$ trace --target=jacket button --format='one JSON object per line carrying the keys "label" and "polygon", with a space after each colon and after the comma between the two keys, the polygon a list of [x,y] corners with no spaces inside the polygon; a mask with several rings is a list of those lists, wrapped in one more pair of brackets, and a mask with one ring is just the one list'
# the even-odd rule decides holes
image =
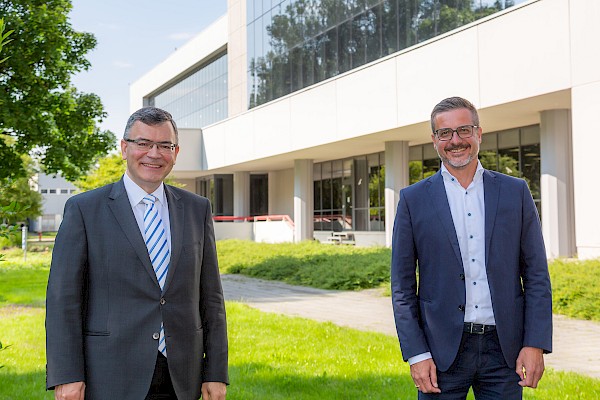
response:
{"label": "jacket button", "polygon": [[461,273],[459,276],[459,277],[461,280],[465,280],[465,276],[464,273]]}
{"label": "jacket button", "polygon": [[153,333],[152,337],[154,340],[158,340],[160,336],[158,332],[154,332],[156,333]]}
{"label": "jacket button", "polygon": [[463,305],[459,305],[458,308],[460,311],[464,312],[465,310],[465,306]]}
{"label": "jacket button", "polygon": [[160,305],[164,305],[166,302],[167,301],[163,298],[161,298],[160,301]]}

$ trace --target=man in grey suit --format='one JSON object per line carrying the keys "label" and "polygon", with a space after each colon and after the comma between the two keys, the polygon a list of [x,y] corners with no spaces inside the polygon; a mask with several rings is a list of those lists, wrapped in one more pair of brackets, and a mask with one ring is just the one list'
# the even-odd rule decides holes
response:
{"label": "man in grey suit", "polygon": [[163,183],[175,163],[179,151],[177,127],[169,112],[147,106],[135,112],[128,120],[121,145],[122,156],[127,162],[127,171],[120,181],[73,197],[66,203],[63,222],[56,238],[47,290],[47,389],[55,389],[55,399],[118,400],[163,399],[196,400],[200,397],[213,400],[224,400],[228,381],[228,350],[224,301],[218,267],[210,204],[207,199]]}
{"label": "man in grey suit", "polygon": [[391,280],[394,315],[403,358],[408,361],[419,399],[466,399],[470,386],[478,400],[513,400],[522,398],[522,387],[536,387],[544,371],[543,353],[552,351],[552,316],[551,289],[539,218],[526,181],[484,169],[477,158],[482,137],[477,110],[468,100],[453,96],[437,104],[431,114],[432,142],[443,164],[438,173],[402,190],[395,219],[392,248]]}

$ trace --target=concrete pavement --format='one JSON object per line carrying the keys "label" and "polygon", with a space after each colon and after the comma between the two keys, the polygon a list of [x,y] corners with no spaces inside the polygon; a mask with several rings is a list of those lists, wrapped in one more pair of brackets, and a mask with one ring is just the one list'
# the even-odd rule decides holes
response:
{"label": "concrete pavement", "polygon": [[[256,279],[238,275],[222,275],[222,283],[226,300],[243,302],[262,311],[304,317],[319,321],[329,321],[338,325],[368,331],[373,331],[396,336],[390,297],[381,296],[380,291],[375,289],[357,292],[349,291],[334,291],[289,285],[281,282]],[[546,365],[555,369],[576,372],[600,379],[600,323],[570,319],[564,316],[554,315],[553,353],[545,356]]]}

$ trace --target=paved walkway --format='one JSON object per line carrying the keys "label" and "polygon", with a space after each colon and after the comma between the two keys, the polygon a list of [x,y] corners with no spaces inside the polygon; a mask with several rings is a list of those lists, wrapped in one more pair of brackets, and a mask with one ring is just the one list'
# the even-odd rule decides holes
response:
{"label": "paved walkway", "polygon": [[[367,290],[358,292],[342,291],[333,291],[288,285],[280,282],[260,280],[238,275],[222,275],[222,282],[226,300],[240,301],[262,311],[298,316],[321,321],[329,321],[339,325],[367,331],[374,331],[396,336],[390,297],[383,297],[378,290]],[[554,335],[553,342],[554,352],[545,358],[546,365],[555,369],[572,371],[600,379],[600,323],[570,319],[559,315],[554,315]]]}

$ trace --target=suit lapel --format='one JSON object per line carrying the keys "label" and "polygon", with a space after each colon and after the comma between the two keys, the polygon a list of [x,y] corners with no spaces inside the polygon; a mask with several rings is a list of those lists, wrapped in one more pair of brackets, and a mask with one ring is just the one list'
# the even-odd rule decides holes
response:
{"label": "suit lapel", "polygon": [[157,286],[159,285],[149,257],[148,251],[136,220],[122,179],[115,183],[109,195],[110,200],[108,204],[116,219],[119,225],[125,234],[145,268]]}
{"label": "suit lapel", "polygon": [[184,232],[184,210],[183,203],[180,196],[169,186],[165,185],[165,194],[167,198],[169,212],[171,243],[171,256],[169,268],[163,292],[166,292],[173,278],[178,263],[177,262],[181,254]]}
{"label": "suit lapel", "polygon": [[449,239],[455,254],[461,266],[462,264],[462,258],[454,224],[443,181],[441,171],[439,171],[429,179],[428,189],[431,200],[443,227]]}
{"label": "suit lapel", "polygon": [[485,261],[487,266],[488,264],[489,249],[491,244],[491,239],[498,207],[499,191],[499,184],[494,173],[485,169],[483,176],[484,190],[485,216]]}

